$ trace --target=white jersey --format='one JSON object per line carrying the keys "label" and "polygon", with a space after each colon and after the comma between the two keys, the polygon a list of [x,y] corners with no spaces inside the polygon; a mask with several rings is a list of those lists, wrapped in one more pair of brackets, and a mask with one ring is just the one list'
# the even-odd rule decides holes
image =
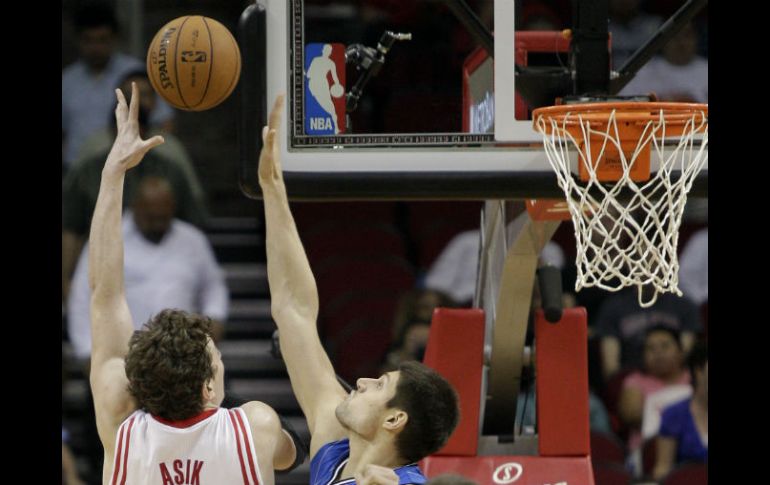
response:
{"label": "white jersey", "polygon": [[140,410],[135,412],[122,423],[117,434],[113,470],[109,484],[114,485],[258,485],[262,482],[250,428],[244,411],[240,408],[230,409],[219,408],[214,410],[208,410],[195,417],[179,422],[169,422]]}

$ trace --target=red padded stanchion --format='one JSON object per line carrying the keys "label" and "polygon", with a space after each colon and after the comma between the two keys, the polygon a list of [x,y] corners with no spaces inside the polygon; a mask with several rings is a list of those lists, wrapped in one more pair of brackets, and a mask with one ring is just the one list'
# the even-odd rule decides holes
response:
{"label": "red padded stanchion", "polygon": [[434,310],[426,352],[423,360],[424,364],[436,370],[454,386],[459,396],[461,415],[459,423],[446,445],[434,455],[474,456],[477,451],[479,432],[479,420],[484,339],[484,311],[477,309],[453,309],[439,308]]}
{"label": "red padded stanchion", "polygon": [[512,456],[454,457],[432,456],[420,461],[420,467],[429,479],[445,473],[458,474],[474,481],[481,485],[594,485],[592,466],[589,457],[558,457]]}
{"label": "red padded stanchion", "polygon": [[590,450],[587,339],[587,320],[585,308],[564,309],[562,318],[558,323],[552,324],[545,320],[542,310],[536,311],[535,334],[537,410],[539,438],[539,453],[541,457],[554,456],[589,456]]}

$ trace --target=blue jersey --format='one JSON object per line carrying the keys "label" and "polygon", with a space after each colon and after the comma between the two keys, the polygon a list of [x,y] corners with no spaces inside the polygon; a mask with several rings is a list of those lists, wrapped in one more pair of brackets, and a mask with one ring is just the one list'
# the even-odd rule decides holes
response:
{"label": "blue jersey", "polygon": [[[349,439],[327,443],[318,451],[311,461],[310,466],[310,485],[328,485],[332,484],[339,485],[351,485],[355,484],[354,478],[348,478],[344,480],[340,480],[341,473],[348,461],[349,453]],[[426,479],[416,464],[410,464],[394,469],[399,479],[399,485],[413,484],[418,485],[425,483]]]}

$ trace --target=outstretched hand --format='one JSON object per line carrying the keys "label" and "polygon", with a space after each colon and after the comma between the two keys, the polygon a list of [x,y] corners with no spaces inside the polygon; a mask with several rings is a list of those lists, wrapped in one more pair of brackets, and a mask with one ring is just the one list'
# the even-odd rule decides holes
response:
{"label": "outstretched hand", "polygon": [[118,103],[115,112],[117,124],[117,135],[104,168],[113,168],[125,171],[139,164],[146,153],[151,149],[163,143],[163,136],[155,136],[148,140],[142,140],[140,135],[138,119],[139,105],[139,93],[136,83],[132,81],[132,93],[130,106],[128,106],[124,95],[120,89],[116,89]]}
{"label": "outstretched hand", "polygon": [[281,167],[278,133],[280,129],[281,117],[285,96],[284,94],[280,94],[277,98],[268,119],[268,125],[263,128],[262,136],[263,138],[263,146],[260,155],[258,171],[259,182],[263,189],[267,187],[271,187],[283,184],[282,168]]}

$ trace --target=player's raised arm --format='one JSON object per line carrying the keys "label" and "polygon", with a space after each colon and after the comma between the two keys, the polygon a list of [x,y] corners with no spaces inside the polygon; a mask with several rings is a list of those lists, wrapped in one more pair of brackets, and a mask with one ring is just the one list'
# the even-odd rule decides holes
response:
{"label": "player's raised arm", "polygon": [[129,107],[121,90],[116,90],[118,102],[115,113],[117,122],[117,136],[103,168],[100,188],[91,226],[89,245],[89,282],[91,290],[91,329],[92,341],[91,364],[91,381],[100,433],[103,441],[110,438],[104,426],[114,420],[120,420],[125,411],[122,403],[129,403],[123,360],[128,350],[128,343],[134,328],[125,296],[123,267],[122,206],[125,172],[138,164],[149,150],[163,142],[163,137],[157,136],[149,140],[141,140],[138,123],[139,95],[136,84],[132,84],[132,95]]}
{"label": "player's raised arm", "polygon": [[343,430],[334,416],[334,409],[347,395],[337,381],[333,367],[321,344],[317,329],[318,297],[316,283],[290,211],[280,160],[279,135],[284,99],[282,94],[276,101],[263,134],[264,143],[260,158],[258,173],[264,201],[266,229],[267,262],[272,314],[280,332],[280,347],[296,397],[307,419],[314,442],[319,431],[323,434],[324,440]]}

